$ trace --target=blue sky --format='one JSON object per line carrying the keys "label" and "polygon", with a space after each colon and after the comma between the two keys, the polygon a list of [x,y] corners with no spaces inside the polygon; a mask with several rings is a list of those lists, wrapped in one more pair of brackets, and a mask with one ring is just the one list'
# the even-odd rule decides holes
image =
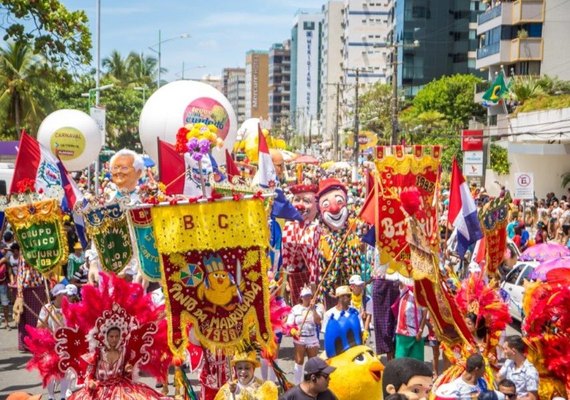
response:
{"label": "blue sky", "polygon": [[[245,63],[245,52],[251,49],[268,50],[271,45],[289,38],[295,13],[300,9],[319,9],[326,0],[195,0],[101,0],[101,58],[107,57],[114,48],[125,56],[131,51],[157,55],[147,48],[158,43],[158,31],[162,30],[162,40],[176,37],[188,33],[190,38],[173,40],[162,44],[162,67],[169,69],[162,79],[180,79],[184,62],[185,78],[198,78],[206,74],[220,75],[224,67],[243,67]],[[89,18],[90,29],[93,35],[93,56],[95,56],[96,0],[61,0],[69,10],[84,9]],[[205,68],[192,68],[204,64]]]}

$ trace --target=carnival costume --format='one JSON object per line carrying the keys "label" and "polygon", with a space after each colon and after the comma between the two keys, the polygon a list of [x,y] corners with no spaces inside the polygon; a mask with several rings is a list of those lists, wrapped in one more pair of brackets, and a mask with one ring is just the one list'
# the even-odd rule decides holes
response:
{"label": "carnival costume", "polygon": [[[296,207],[303,215],[303,221],[286,221],[283,229],[282,240],[282,246],[283,264],[287,270],[291,304],[297,304],[299,301],[299,294],[303,286],[308,282],[314,284],[318,283],[320,273],[318,260],[319,254],[319,244],[322,228],[315,218],[316,214],[316,203],[311,206],[298,205],[293,202]],[[296,185],[291,188],[293,195],[308,194],[312,194],[314,200],[317,190],[316,185]]]}
{"label": "carnival costume", "polygon": [[[140,371],[159,379],[163,377],[171,361],[166,338],[166,320],[160,317],[164,307],[157,307],[153,305],[150,294],[145,294],[143,287],[138,284],[131,284],[113,275],[101,274],[99,287],[84,286],[82,292],[82,302],[72,304],[63,299],[62,310],[66,323],[66,327],[59,328],[53,334],[46,328],[27,328],[30,336],[26,343],[34,353],[28,364],[28,369],[37,368],[42,376],[44,384],[52,378],[59,379],[71,368],[75,373],[79,384],[85,383],[84,387],[72,395],[71,399],[105,400],[110,399],[164,399],[161,395],[146,385],[134,381],[130,370]],[[117,347],[119,358],[111,363],[107,360],[107,333],[114,328],[120,330],[120,341]]]}
{"label": "carnival costume", "polygon": [[450,382],[460,376],[465,371],[465,359],[472,354],[478,352],[487,360],[485,379],[489,385],[493,384],[494,375],[498,369],[496,352],[499,344],[499,338],[511,320],[507,304],[500,294],[500,290],[496,281],[486,283],[481,273],[473,273],[463,282],[457,293],[456,302],[462,314],[474,313],[477,317],[477,322],[482,321],[487,329],[487,334],[483,341],[478,343],[474,337],[465,338],[463,344],[450,347],[443,341],[442,346],[445,354],[452,364],[438,379],[434,386],[436,387],[442,384]]}
{"label": "carnival costume", "polygon": [[[319,247],[319,267],[323,271],[322,286],[324,294],[330,294],[336,287],[347,284],[351,275],[360,275],[365,252],[361,251],[361,242],[351,222],[349,227],[347,201],[347,189],[341,182],[333,178],[328,178],[319,183],[318,202],[321,218],[324,224]],[[325,297],[326,307],[330,308],[334,303]]]}
{"label": "carnival costume", "polygon": [[567,311],[570,303],[570,279],[565,269],[553,269],[548,274],[545,282],[534,282],[525,284],[525,293],[523,301],[523,308],[526,316],[523,325],[523,330],[526,334],[525,340],[528,345],[527,359],[537,368],[540,377],[538,390],[539,398],[549,400],[555,397],[567,398],[567,394],[570,393],[570,356],[568,351],[570,347],[570,316]]}

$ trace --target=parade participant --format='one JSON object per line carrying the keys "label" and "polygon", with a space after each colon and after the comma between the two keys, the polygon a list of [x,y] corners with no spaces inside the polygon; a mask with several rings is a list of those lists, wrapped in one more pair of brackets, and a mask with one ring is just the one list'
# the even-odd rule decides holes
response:
{"label": "parade participant", "polygon": [[507,359],[498,374],[497,378],[499,381],[506,378],[514,382],[516,387],[516,392],[519,398],[526,398],[530,400],[538,400],[538,394],[539,376],[536,369],[530,361],[528,361],[525,355],[526,347],[521,337],[517,335],[507,337],[503,347],[504,354]]}
{"label": "parade participant", "polygon": [[449,383],[439,386],[435,393],[436,399],[442,400],[445,399],[450,399],[469,400],[476,396],[482,392],[487,391],[487,387],[482,378],[485,372],[485,359],[479,354],[472,354],[466,361],[466,368],[462,375]]}
{"label": "parade participant", "polygon": [[322,325],[321,332],[325,333],[328,321],[333,318],[337,319],[344,314],[347,314],[353,312],[357,314],[359,318],[360,323],[360,327],[361,333],[364,326],[358,310],[351,305],[352,293],[349,286],[339,286],[335,291],[335,296],[337,300],[337,304],[325,312]]}
{"label": "parade participant", "polygon": [[69,281],[71,281],[76,273],[85,262],[85,257],[83,253],[83,248],[80,242],[76,242],[73,247],[73,252],[68,256],[67,271],[67,275],[66,276]]}
{"label": "parade participant", "polygon": [[12,245],[14,255],[18,257],[17,263],[18,267],[16,278],[17,290],[17,297],[14,306],[14,320],[18,322],[18,349],[22,352],[28,351],[23,339],[28,336],[26,329],[27,324],[36,327],[38,314],[45,303],[47,302],[46,291],[44,284],[44,279],[42,275],[26,262],[19,251],[15,251],[17,245],[16,243]]}
{"label": "parade participant", "polygon": [[237,379],[229,381],[222,386],[216,395],[215,400],[246,400],[250,399],[269,400],[276,400],[278,395],[278,390],[276,386],[273,382],[269,381],[264,382],[260,379],[254,376],[255,368],[259,368],[260,364],[256,357],[255,352],[237,354],[231,361],[231,366],[234,368]]}
{"label": "parade participant", "polygon": [[9,285],[13,280],[11,269],[8,264],[8,260],[6,254],[6,246],[4,243],[0,243],[0,285],[0,305],[4,318],[4,324],[3,328],[10,330],[12,328],[9,322],[9,306],[10,302],[9,297]]}
{"label": "parade participant", "polygon": [[330,376],[336,369],[336,368],[329,366],[325,361],[318,357],[310,358],[305,365],[304,380],[298,385],[290,389],[280,397],[280,400],[309,400],[313,399],[320,400],[336,400],[337,398],[333,392],[328,388]]}
{"label": "parade participant", "polygon": [[395,358],[406,357],[415,358],[423,362],[424,358],[424,342],[422,339],[422,335],[426,322],[426,312],[425,308],[418,306],[415,297],[413,287],[407,286],[404,282],[400,282],[400,286],[401,294],[398,308],[396,331]]}
{"label": "parade participant", "polygon": [[312,292],[310,288],[304,287],[300,292],[301,303],[294,306],[289,314],[286,325],[291,327],[291,335],[293,336],[295,365],[294,368],[294,382],[296,385],[300,383],[303,376],[303,365],[306,354],[308,359],[317,356],[320,347],[319,340],[317,336],[317,328],[323,317],[324,311],[320,305],[311,304]]}
{"label": "parade participant", "polygon": [[[140,202],[137,186],[144,170],[144,161],[141,155],[129,149],[122,149],[115,153],[110,161],[110,167],[112,179],[112,184],[107,185],[105,192],[105,198],[108,203],[122,198],[128,198],[128,204],[134,204]],[[98,276],[101,269],[98,255],[94,248],[93,244],[89,257],[89,282],[94,283],[98,280]],[[123,277],[127,270],[131,270],[136,282],[142,283],[142,276],[138,275],[138,264],[137,257],[134,255],[122,272]]]}
{"label": "parade participant", "polygon": [[123,339],[123,334],[122,329],[117,326],[111,326],[106,330],[105,337],[105,348],[97,352],[90,357],[85,386],[71,396],[69,400],[104,400],[117,398],[124,399],[140,400],[145,399],[154,399],[158,400],[166,398],[144,384],[132,381],[133,365],[128,362]]}
{"label": "parade participant", "polygon": [[516,386],[514,382],[508,379],[502,379],[498,384],[498,391],[503,394],[506,400],[516,400],[517,397]]}
{"label": "parade participant", "polygon": [[345,185],[335,178],[326,178],[319,183],[319,191],[317,195],[319,209],[324,226],[320,242],[319,266],[323,272],[330,266],[327,275],[322,277],[323,289],[325,295],[325,307],[331,307],[334,301],[329,297],[334,288],[347,282],[352,274],[361,274],[362,257],[365,253],[360,250],[361,242],[355,230],[347,226],[349,214],[347,206],[347,190]]}
{"label": "parade participant", "polygon": [[385,367],[382,378],[382,389],[385,400],[389,395],[398,394],[404,395],[410,400],[425,400],[429,397],[432,387],[432,372],[428,366],[417,359],[404,357],[390,360]]}
{"label": "parade participant", "polygon": [[[65,326],[64,318],[61,309],[62,301],[65,296],[70,296],[74,295],[72,287],[69,288],[63,284],[59,283],[52,288],[51,293],[53,297],[53,301],[43,306],[40,312],[37,326],[40,328],[44,327],[49,329],[53,333],[59,328]],[[57,384],[59,383],[61,399],[65,399],[70,382],[67,375],[58,380],[52,378],[47,386],[48,394],[48,400],[55,400],[55,389]],[[72,286],[77,290],[72,284],[67,286]]]}
{"label": "parade participant", "polygon": [[351,305],[358,310],[359,310],[360,316],[363,322],[363,340],[365,343],[369,336],[369,332],[373,311],[373,303],[371,297],[366,294],[365,289],[365,284],[360,275],[352,275],[349,280],[350,288],[352,293],[351,298]]}
{"label": "parade participant", "polygon": [[316,197],[317,185],[294,185],[290,190],[293,194],[292,205],[302,214],[303,222],[293,221],[286,221],[283,229],[282,240],[282,248],[283,264],[287,271],[291,304],[297,304],[299,300],[299,294],[304,284],[309,282],[314,286],[319,281],[318,249],[321,233],[321,228],[316,218],[318,211]]}

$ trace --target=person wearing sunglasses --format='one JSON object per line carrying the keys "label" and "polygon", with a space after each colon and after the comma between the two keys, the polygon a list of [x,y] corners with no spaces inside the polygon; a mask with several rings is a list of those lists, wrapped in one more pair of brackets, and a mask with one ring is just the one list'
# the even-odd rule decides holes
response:
{"label": "person wearing sunglasses", "polygon": [[304,370],[304,380],[298,385],[290,389],[278,399],[282,400],[337,400],[336,395],[329,389],[330,375],[337,369],[328,365],[324,360],[317,356],[311,358],[306,362]]}
{"label": "person wearing sunglasses", "polygon": [[517,396],[516,386],[514,382],[509,379],[502,379],[498,384],[498,391],[502,393],[505,397],[505,400],[516,400]]}

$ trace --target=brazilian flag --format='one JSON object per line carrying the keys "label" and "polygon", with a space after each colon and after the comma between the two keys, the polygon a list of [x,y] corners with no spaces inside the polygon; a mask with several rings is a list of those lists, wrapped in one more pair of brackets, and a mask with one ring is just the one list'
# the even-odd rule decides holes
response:
{"label": "brazilian flag", "polygon": [[503,71],[500,71],[488,90],[484,93],[482,97],[484,106],[492,106],[496,105],[508,94],[509,90],[505,83]]}

